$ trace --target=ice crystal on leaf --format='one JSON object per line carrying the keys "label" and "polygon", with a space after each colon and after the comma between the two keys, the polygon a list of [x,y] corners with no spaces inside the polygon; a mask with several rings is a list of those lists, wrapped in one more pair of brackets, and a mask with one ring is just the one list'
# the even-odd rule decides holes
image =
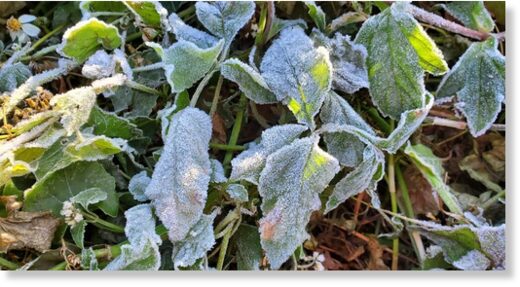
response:
{"label": "ice crystal on leaf", "polygon": [[305,4],[309,10],[308,13],[310,17],[311,17],[315,24],[319,29],[319,30],[324,32],[326,27],[326,16],[322,9],[313,1],[305,1]]}
{"label": "ice crystal on leaf", "polygon": [[495,25],[493,20],[491,16],[484,5],[483,1],[453,1],[443,6],[448,12],[458,20],[462,22],[465,26],[475,30],[486,32],[491,32]]}
{"label": "ice crystal on leaf", "polygon": [[184,23],[177,14],[173,13],[169,16],[169,22],[175,35],[177,40],[182,40],[194,43],[197,46],[203,49],[206,49],[212,47],[217,43],[219,39],[205,32],[192,27]]}
{"label": "ice crystal on leaf", "polygon": [[260,177],[258,189],[262,199],[262,211],[264,215],[260,221],[260,229],[262,246],[266,253],[272,268],[277,269],[285,262],[299,245],[309,237],[305,229],[312,212],[320,209],[321,205],[319,194],[323,191],[330,181],[339,170],[339,164],[336,159],[322,150],[318,146],[319,137],[313,136],[307,138],[299,139],[275,152],[268,157]]}
{"label": "ice crystal on leaf", "polygon": [[145,194],[146,189],[150,183],[151,182],[151,178],[147,175],[146,171],[143,171],[131,177],[128,187],[130,193],[131,193],[135,200],[142,202],[149,200]]}
{"label": "ice crystal on leaf", "polygon": [[243,185],[239,184],[231,184],[226,187],[226,192],[230,197],[230,198],[238,202],[246,202],[249,200],[248,197],[248,192],[246,188]]}
{"label": "ice crystal on leaf", "polygon": [[25,82],[28,78],[32,76],[31,72],[27,66],[21,63],[16,63],[12,65],[4,65],[0,70],[0,93],[5,92],[10,92],[16,89],[20,85]]}
{"label": "ice crystal on leaf", "polygon": [[161,5],[159,1],[124,1],[124,3],[127,7],[136,17],[137,26],[148,26],[154,28],[159,28],[163,27],[165,30],[169,30],[169,24],[168,26],[167,15],[168,11]]}
{"label": "ice crystal on leaf", "polygon": [[208,115],[195,108],[186,108],[173,115],[167,135],[164,140],[165,144],[164,149],[152,175],[152,179],[145,192],[146,196],[151,199],[157,214],[168,230],[169,237],[173,242],[181,240],[187,235],[189,231],[199,220],[202,215],[206,200],[211,171],[211,165],[208,152],[212,129],[211,121]]}

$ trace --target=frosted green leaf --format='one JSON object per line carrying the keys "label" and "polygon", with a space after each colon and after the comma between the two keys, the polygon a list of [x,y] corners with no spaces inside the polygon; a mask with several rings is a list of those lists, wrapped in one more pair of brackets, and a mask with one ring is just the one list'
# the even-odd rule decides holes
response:
{"label": "frosted green leaf", "polygon": [[161,56],[164,64],[165,64],[165,75],[171,87],[173,92],[179,93],[189,88],[195,83],[207,74],[216,63],[218,56],[222,50],[224,42],[221,40],[213,46],[205,49],[199,48],[193,43],[181,40],[164,50],[164,55]]}
{"label": "frosted green leaf", "polygon": [[109,54],[104,50],[99,50],[92,54],[84,64],[82,68],[82,74],[88,78],[93,79],[99,79],[110,76],[114,72],[115,68],[115,62]]}
{"label": "frosted green leaf", "polygon": [[330,54],[330,58],[333,68],[333,87],[338,90],[351,94],[362,88],[367,88],[369,85],[367,72],[365,62],[367,55],[366,48],[362,45],[353,43],[348,35],[341,35],[340,33],[336,33],[332,39],[317,31],[313,31],[314,36],[318,43],[326,47]]}
{"label": "frosted green leaf", "polygon": [[123,1],[129,10],[133,12],[137,19],[138,25],[142,25],[151,27],[156,28],[161,28],[162,25],[167,30],[167,10],[161,5],[159,1]]}
{"label": "frosted green leaf", "polygon": [[71,90],[63,94],[56,95],[51,99],[50,103],[56,110],[60,111],[62,115],[60,121],[67,132],[67,136],[71,135],[76,131],[84,124],[88,121],[92,109],[96,103],[96,92],[90,87],[84,87]]}
{"label": "frosted green leaf", "polygon": [[29,173],[33,170],[30,165],[26,162],[19,160],[15,160],[14,155],[11,151],[10,153],[0,155],[0,187],[7,183],[12,177],[16,177],[25,175]]}
{"label": "frosted green leaf", "polygon": [[274,41],[263,57],[260,69],[264,78],[268,85],[275,94],[279,100],[286,100],[289,108],[296,117],[299,123],[304,123],[312,129],[315,128],[314,117],[318,112],[331,86],[332,76],[332,66],[329,59],[329,53],[325,48],[321,47],[315,48],[312,41],[300,27],[289,27],[281,32],[280,37]]}
{"label": "frosted green leaf", "polygon": [[265,104],[274,103],[278,101],[275,95],[271,91],[264,79],[255,69],[237,59],[233,58],[227,60],[221,64],[221,73],[223,77],[238,84],[240,89],[249,99],[258,104]]}
{"label": "frosted green leaf", "polygon": [[437,75],[443,75],[448,69],[441,52],[416,20],[405,11],[408,3],[402,3],[395,3],[389,8],[365,21],[356,37],[355,42],[363,45],[367,48],[368,56],[366,62],[371,96],[374,103],[383,114],[397,120],[403,112],[424,106],[424,71]]}
{"label": "frosted green leaf", "polygon": [[340,169],[338,161],[318,147],[319,137],[315,136],[296,140],[291,144],[280,149],[269,156],[260,177],[258,189],[261,196],[263,217],[260,221],[261,244],[266,253],[272,268],[277,269],[289,258],[300,244],[310,236],[306,231],[306,226],[312,212],[320,209],[321,205],[319,195],[327,186],[329,182]]}
{"label": "frosted green leaf", "polygon": [[68,200],[74,203],[76,203],[80,205],[86,210],[88,210],[89,206],[97,203],[107,199],[107,193],[104,191],[96,187],[92,188],[90,188],[82,191],[74,196]]}
{"label": "frosted green leaf", "polygon": [[145,195],[151,199],[157,214],[168,230],[169,237],[172,242],[182,240],[199,220],[202,215],[206,200],[211,171],[211,165],[208,152],[212,129],[211,120],[207,114],[195,108],[188,107],[175,114],[172,118],[167,136],[164,140],[165,144],[164,149],[155,167],[151,181],[146,190]]}
{"label": "frosted green leaf", "polygon": [[322,9],[313,1],[305,1],[305,5],[306,5],[309,11],[308,12],[309,16],[311,17],[314,22],[316,26],[320,31],[325,32],[326,28],[326,16]]}
{"label": "frosted green leaf", "polygon": [[138,201],[143,202],[148,200],[148,198],[145,194],[146,189],[150,183],[151,182],[151,178],[147,175],[146,171],[141,171],[141,172],[135,175],[130,179],[128,187],[129,192],[131,193],[134,199]]}
{"label": "frosted green leaf", "polygon": [[215,240],[213,230],[213,221],[216,216],[216,212],[209,215],[202,214],[199,221],[194,224],[186,235],[182,240],[173,242],[172,258],[175,268],[191,266],[196,263],[197,259],[201,258],[212,248],[215,243]]}
{"label": "frosted green leaf", "polygon": [[55,172],[44,179],[39,181],[29,189],[25,191],[24,211],[52,211],[55,216],[60,216],[60,210],[62,209],[63,203],[83,191],[92,188],[97,188],[107,193],[107,199],[96,204],[95,206],[100,208],[105,214],[112,216],[116,216],[118,211],[119,204],[117,195],[115,191],[115,181],[113,177],[107,173],[101,164],[94,162],[78,162],[72,164],[65,168]]}
{"label": "frosted green leaf", "polygon": [[81,266],[83,270],[97,271],[99,268],[98,262],[94,251],[91,247],[87,249],[83,249],[81,253]]}
{"label": "frosted green leaf", "polygon": [[241,224],[234,235],[237,253],[237,270],[260,270],[260,265],[262,258],[263,254],[262,249],[260,242],[260,236],[258,232],[258,227],[249,225]]}
{"label": "frosted green leaf", "polygon": [[72,238],[74,242],[79,248],[83,249],[84,247],[84,239],[85,229],[87,225],[87,223],[85,220],[81,220],[81,221],[72,226],[70,231]]}
{"label": "frosted green leaf", "polygon": [[212,47],[219,42],[217,38],[205,32],[192,27],[184,23],[180,17],[177,14],[173,13],[169,16],[169,22],[172,28],[177,40],[182,40],[194,43],[198,47],[205,49]]}
{"label": "frosted green leaf", "polygon": [[431,149],[421,144],[415,145],[408,144],[408,145],[405,149],[405,153],[410,156],[425,178],[430,183],[432,187],[439,195],[445,204],[447,205],[451,212],[462,215],[463,212],[460,204],[450,188],[444,182],[444,170],[440,159],[434,155]]}
{"label": "frosted green leaf", "polygon": [[501,109],[502,103],[505,98],[505,58],[498,50],[498,42],[495,38],[491,37],[487,41],[473,43],[461,57],[452,69],[442,80],[439,86],[436,96],[441,99],[457,95],[457,107],[466,117],[471,134],[475,137],[482,135],[487,131],[496,119]]}
{"label": "frosted green leaf", "polygon": [[[320,119],[324,124],[333,123],[341,125],[350,125],[365,131],[375,137],[375,134],[373,130],[353,108],[349,105],[347,101],[334,92],[330,92],[324,103],[320,113]],[[356,135],[345,133],[329,133],[324,135],[324,139],[327,145],[327,151],[340,161],[340,163],[345,166],[352,167],[356,166],[362,160],[365,144]]]}
{"label": "frosted green leaf", "polygon": [[162,242],[161,238],[155,233],[155,220],[152,211],[151,206],[147,204],[140,204],[129,209],[124,213],[127,220],[125,227],[125,233],[129,242],[121,247],[121,254],[106,266],[104,270],[108,271],[121,270],[140,270],[157,271],[161,264],[161,256],[159,252],[159,246]]}
{"label": "frosted green leaf", "polygon": [[280,32],[288,27],[297,26],[303,29],[307,29],[307,23],[302,19],[289,19],[291,20],[282,19],[278,18],[275,16],[272,21],[272,26],[269,32],[268,36],[266,40],[267,41],[271,39],[277,35]]}
{"label": "frosted green leaf", "polygon": [[16,64],[6,66],[5,64],[0,70],[0,93],[5,92],[10,92],[14,90],[32,76],[31,72],[27,66],[21,63],[14,63]]}
{"label": "frosted green leaf", "polygon": [[210,182],[213,183],[222,183],[227,182],[228,179],[226,178],[223,166],[219,161],[215,159],[211,159],[211,177]]}
{"label": "frosted green leaf", "polygon": [[485,7],[483,1],[454,1],[442,6],[448,11],[448,12],[467,27],[476,30],[484,32],[491,32],[494,27],[494,22],[491,16]]}
{"label": "frosted green leaf", "polygon": [[243,185],[239,184],[229,184],[226,189],[226,193],[229,195],[231,199],[236,201],[239,202],[246,202],[249,200],[248,197],[248,192],[246,188]]}
{"label": "frosted green leaf", "polygon": [[135,125],[136,124],[131,123],[128,119],[118,116],[114,113],[107,112],[100,108],[96,106],[91,110],[89,119],[85,126],[93,127],[93,134],[98,135],[104,135],[108,137],[125,139],[128,140],[138,137],[142,137],[144,132]]}
{"label": "frosted green leaf", "polygon": [[374,147],[372,146],[367,146],[364,151],[363,156],[363,161],[335,185],[335,187],[326,204],[325,214],[334,209],[339,205],[351,197],[360,193],[367,189],[375,190],[375,189],[380,178],[375,177],[379,169],[384,168],[384,154]]}
{"label": "frosted green leaf", "polygon": [[217,1],[215,2],[197,2],[195,5],[197,18],[209,32],[218,37],[225,39],[226,47],[228,47],[240,29],[247,24],[254,13],[255,9],[255,4],[251,1]]}
{"label": "frosted green leaf", "polygon": [[119,47],[122,41],[117,28],[114,26],[94,18],[88,20],[79,22],[64,33],[62,43],[57,51],[64,56],[75,59],[79,62],[85,61],[101,47],[111,50]]}
{"label": "frosted green leaf", "polygon": [[264,168],[267,157],[279,149],[291,143],[299,137],[303,132],[307,130],[305,126],[294,124],[283,125],[275,126],[266,130],[262,134],[260,144],[251,144],[248,150],[243,152],[237,156],[231,161],[232,169],[230,180],[236,181],[241,180],[245,180],[257,185],[261,172]]}

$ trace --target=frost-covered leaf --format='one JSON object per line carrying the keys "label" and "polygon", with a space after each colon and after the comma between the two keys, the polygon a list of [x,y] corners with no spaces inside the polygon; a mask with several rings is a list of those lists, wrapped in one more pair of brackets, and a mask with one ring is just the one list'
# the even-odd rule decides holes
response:
{"label": "frost-covered leaf", "polygon": [[303,241],[309,237],[306,231],[306,226],[312,212],[320,209],[321,205],[319,194],[325,189],[329,182],[339,170],[339,164],[337,160],[318,147],[319,137],[314,136],[296,140],[291,144],[280,149],[267,158],[266,165],[261,174],[258,189],[263,201],[261,206],[264,217],[260,220],[260,229],[262,246],[266,253],[272,268],[279,268]]}
{"label": "frost-covered leaf", "polygon": [[115,181],[113,177],[107,173],[101,164],[94,162],[78,162],[72,164],[65,168],[55,172],[44,179],[39,181],[29,189],[25,191],[24,211],[44,211],[48,210],[52,211],[54,215],[59,216],[64,202],[69,200],[76,195],[85,190],[93,188],[97,188],[107,193],[107,199],[96,204],[105,214],[112,216],[116,216],[118,211],[119,203],[115,190]]}
{"label": "frost-covered leaf", "polygon": [[406,10],[408,3],[400,2],[393,5],[379,14],[368,19],[361,28],[356,37],[355,42],[364,45],[368,51],[367,64],[371,98],[383,115],[398,119],[403,112],[424,106],[425,102],[424,71],[437,75],[441,75],[447,72],[448,68],[441,52],[416,20]]}
{"label": "frost-covered leaf", "polygon": [[495,24],[491,16],[484,5],[483,1],[453,1],[445,5],[443,5],[446,10],[453,16],[467,27],[476,30],[484,32],[491,32],[493,29]]}
{"label": "frost-covered leaf", "polygon": [[67,57],[72,58],[80,62],[85,61],[101,47],[111,50],[119,47],[122,41],[117,28],[114,26],[94,18],[88,20],[79,22],[64,33],[62,43],[58,50],[58,52]]}
{"label": "frost-covered leaf", "polygon": [[198,2],[195,4],[197,17],[204,27],[214,35],[220,38],[225,39],[227,48],[238,32],[244,25],[248,23],[250,19],[253,15],[255,10],[255,5],[253,1],[219,1],[215,2]]}
{"label": "frost-covered leaf", "polygon": [[501,105],[505,98],[505,58],[498,50],[498,42],[495,38],[491,37],[487,41],[473,43],[461,57],[449,73],[444,77],[439,86],[436,97],[441,99],[457,95],[457,107],[466,117],[471,134],[476,138],[486,132],[496,119],[501,109]]}
{"label": "frost-covered leaf", "polygon": [[20,85],[24,83],[28,78],[32,76],[31,72],[27,66],[21,63],[14,63],[16,64],[6,66],[4,65],[0,70],[0,93],[5,92],[10,92],[16,89]]}
{"label": "frost-covered leaf", "polygon": [[450,187],[444,183],[444,171],[441,160],[433,154],[432,150],[421,144],[414,145],[408,144],[405,150],[405,153],[410,156],[423,175],[448,207],[452,213],[463,214],[461,206],[454,194],[452,192]]}
{"label": "frost-covered leaf", "polygon": [[94,107],[91,111],[90,116],[86,125],[93,128],[93,134],[98,135],[103,135],[109,137],[115,138],[119,138],[129,140],[134,138],[143,136],[143,131],[134,124],[125,118],[117,116],[116,114],[105,111],[98,107]]}
{"label": "frost-covered leaf", "polygon": [[[213,46],[205,49],[197,47],[194,43],[182,40],[180,40],[168,48],[163,51],[162,59],[165,66],[165,75],[171,87],[173,92],[179,93],[191,87],[196,82],[206,75],[215,64],[224,44],[222,40],[218,42]],[[157,47],[154,47],[157,52]]]}
{"label": "frost-covered leaf", "polygon": [[377,183],[382,178],[382,172],[379,177],[377,175],[379,170],[384,169],[384,154],[373,146],[367,146],[363,153],[363,161],[357,166],[341,180],[336,185],[326,204],[325,214],[327,213],[351,197],[356,195],[369,188],[369,193],[375,190]]}
{"label": "frost-covered leaf", "polygon": [[338,90],[351,94],[362,88],[367,88],[369,85],[367,72],[365,64],[367,52],[364,46],[351,41],[349,36],[338,33],[335,34],[334,38],[330,38],[317,31],[313,31],[316,39],[319,44],[324,46],[329,50],[330,58],[333,68],[333,87]]}
{"label": "frost-covered leaf", "polygon": [[137,19],[138,25],[143,25],[155,28],[161,28],[161,26],[168,27],[166,18],[168,13],[166,9],[161,5],[159,1],[124,1],[123,3],[127,6],[129,10],[133,12]]}
{"label": "frost-covered leaf", "polygon": [[88,78],[93,79],[99,79],[111,76],[115,69],[115,63],[110,55],[104,50],[98,50],[92,55],[88,59],[84,64],[82,68],[82,74]]}
{"label": "frost-covered leaf", "polygon": [[231,184],[226,187],[226,192],[230,197],[230,198],[238,202],[246,202],[249,200],[248,197],[248,192],[246,188],[243,185],[239,184]]}
{"label": "frost-covered leaf", "polygon": [[326,16],[322,9],[313,1],[305,1],[305,5],[306,5],[309,11],[308,12],[309,16],[311,17],[314,22],[316,26],[320,31],[325,32],[326,28]]}
{"label": "frost-covered leaf", "polygon": [[81,266],[83,270],[97,271],[99,268],[98,262],[94,251],[91,246],[90,248],[86,248],[82,250],[81,255]]}
{"label": "frost-covered leaf", "polygon": [[170,125],[167,136],[164,140],[165,144],[164,149],[152,175],[152,179],[145,192],[146,196],[152,200],[156,213],[167,228],[170,240],[175,241],[182,240],[201,217],[206,200],[211,171],[211,165],[208,152],[212,129],[211,120],[207,114],[195,108],[190,107],[180,111],[173,116]]}
{"label": "frost-covered leaf", "polygon": [[[349,105],[347,101],[334,92],[330,92],[326,98],[320,113],[320,119],[325,124],[333,123],[341,125],[350,125],[365,131],[374,136],[375,134],[373,130],[353,108]],[[356,166],[362,160],[365,144],[356,135],[345,133],[330,133],[324,135],[324,139],[327,145],[327,151],[340,161],[340,163],[345,166],[352,167]]]}
{"label": "frost-covered leaf", "polygon": [[201,258],[212,248],[215,243],[215,240],[213,230],[213,221],[216,216],[216,212],[209,215],[202,214],[199,221],[192,226],[186,236],[183,240],[173,242],[172,258],[175,268],[182,267],[187,267],[196,263],[197,259]]}
{"label": "frost-covered leaf", "polygon": [[146,201],[149,199],[148,198],[145,194],[146,189],[150,183],[151,182],[151,178],[147,175],[146,171],[141,171],[141,172],[133,176],[130,180],[128,185],[128,189],[130,193],[131,193],[135,200],[142,202]]}
{"label": "frost-covered leaf", "polygon": [[82,220],[73,226],[72,226],[70,230],[71,236],[74,242],[79,248],[83,249],[84,247],[84,240],[85,230],[88,223],[84,220]]}
{"label": "frost-covered leaf", "polygon": [[278,18],[275,16],[272,21],[272,26],[269,32],[268,36],[266,40],[267,41],[273,38],[278,35],[281,31],[285,29],[293,26],[297,26],[303,29],[307,29],[307,23],[302,19],[289,19],[291,20],[282,19]]}
{"label": "frost-covered leaf", "polygon": [[293,124],[275,126],[266,130],[262,134],[260,144],[251,144],[249,149],[243,152],[237,156],[231,161],[232,169],[230,180],[236,181],[241,180],[245,180],[257,185],[261,173],[265,165],[266,160],[268,156],[284,146],[288,145],[298,138],[303,132],[307,130],[305,126]]}
{"label": "frost-covered leaf", "polygon": [[82,191],[71,198],[70,199],[71,203],[76,203],[80,205],[85,209],[88,210],[89,205],[95,204],[102,201],[107,199],[107,192],[96,187],[92,188],[90,188]]}
{"label": "frost-covered leaf", "polygon": [[155,220],[152,211],[151,206],[147,204],[140,204],[129,209],[124,213],[127,220],[125,227],[125,233],[129,242],[121,247],[121,254],[103,269],[109,271],[118,270],[140,270],[157,271],[161,264],[161,256],[159,252],[159,246],[162,242],[161,238],[155,233]]}
{"label": "frost-covered leaf", "polygon": [[62,94],[52,97],[50,104],[62,113],[61,122],[66,131],[68,136],[72,135],[76,131],[85,123],[89,120],[90,113],[96,102],[96,94],[93,89],[89,87],[78,88]]}
{"label": "frost-covered leaf", "polygon": [[265,104],[274,103],[278,101],[275,95],[271,91],[264,79],[260,74],[250,66],[234,58],[227,60],[221,64],[221,75],[227,79],[237,83],[240,89],[249,99],[258,104]]}
{"label": "frost-covered leaf", "polygon": [[17,160],[12,152],[0,155],[0,187],[9,182],[11,178],[25,175],[34,170],[27,162],[21,160]]}
{"label": "frost-covered leaf", "polygon": [[211,159],[211,177],[210,182],[213,183],[222,183],[227,182],[228,179],[226,178],[224,170],[222,163],[219,161],[215,159]]}
{"label": "frost-covered leaf", "polygon": [[311,39],[305,34],[304,30],[298,27],[289,27],[281,32],[280,37],[274,41],[263,57],[260,69],[265,80],[268,85],[275,94],[279,101],[286,100],[289,108],[295,115],[299,123],[304,123],[312,129],[315,128],[314,117],[318,112],[331,86],[332,76],[332,66],[329,59],[329,54],[327,50],[322,47],[315,48]]}
{"label": "frost-covered leaf", "polygon": [[192,27],[184,23],[177,14],[173,13],[169,16],[169,22],[172,28],[177,40],[182,40],[194,43],[197,46],[203,49],[206,49],[214,46],[218,42],[217,38],[205,32]]}
{"label": "frost-covered leaf", "polygon": [[237,230],[233,237],[237,239],[235,242],[237,249],[237,270],[260,270],[260,265],[262,258],[262,248],[260,242],[260,237],[257,226],[242,224]]}

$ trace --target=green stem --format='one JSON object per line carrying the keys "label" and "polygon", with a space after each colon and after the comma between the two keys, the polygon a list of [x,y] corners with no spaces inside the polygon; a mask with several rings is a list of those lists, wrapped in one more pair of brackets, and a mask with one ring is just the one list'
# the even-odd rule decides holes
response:
{"label": "green stem", "polygon": [[[393,154],[388,154],[387,178],[388,187],[391,201],[391,209],[393,213],[397,213],[398,211],[396,192],[395,173],[395,159]],[[399,248],[399,238],[394,238],[392,246],[392,270],[398,270]],[[393,130],[394,122],[395,121],[391,121],[391,127]]]}
{"label": "green stem", "polygon": [[136,67],[131,70],[135,73],[148,71],[160,69],[164,67],[163,63],[161,62],[157,62],[159,63],[156,63],[144,66]]}
{"label": "green stem", "polygon": [[216,86],[214,95],[211,106],[209,114],[211,118],[212,118],[216,111],[220,97],[220,92],[222,87],[223,81],[223,77],[221,74],[218,79],[217,86]]}
{"label": "green stem", "polygon": [[[237,144],[238,139],[242,125],[244,115],[244,111],[247,106],[247,99],[242,93],[241,96],[239,103],[239,110],[237,113],[235,121],[230,137],[229,142],[228,144],[232,146]],[[229,169],[229,165],[233,157],[233,151],[228,151],[225,156],[223,162],[224,169],[227,171]]]}
{"label": "green stem", "polygon": [[400,191],[401,191],[403,203],[404,203],[404,211],[407,217],[413,218],[415,217],[413,207],[410,199],[409,192],[407,185],[405,181],[399,164],[395,164],[395,172]]}
{"label": "green stem", "polygon": [[486,210],[499,200],[499,199],[504,197],[506,194],[505,190],[502,190],[502,191],[498,193],[494,196],[490,198],[483,204],[482,205],[482,209],[485,210]]}
{"label": "green stem", "polygon": [[126,80],[125,82],[126,86],[127,86],[133,89],[146,93],[159,96],[162,96],[162,93],[154,89],[131,80]]}
{"label": "green stem", "polygon": [[41,45],[48,39],[54,35],[55,34],[61,31],[65,26],[65,24],[63,24],[56,27],[56,28],[45,35],[36,42],[33,45],[30,49],[29,52],[33,51]]}
{"label": "green stem", "polygon": [[377,110],[378,109],[371,107],[373,108],[368,109],[368,112],[371,117],[382,131],[386,134],[389,135],[392,131],[393,129],[390,124],[382,118]]}
{"label": "green stem", "polygon": [[245,150],[245,147],[241,145],[231,145],[214,143],[210,143],[210,147],[216,149],[220,150],[233,151],[241,151]]}
{"label": "green stem", "polygon": [[222,240],[220,247],[219,256],[217,262],[217,270],[221,271],[223,267],[224,262],[227,251],[227,248],[229,244],[229,240],[232,234],[234,224],[231,224],[226,227],[226,232]]}
{"label": "green stem", "polygon": [[111,223],[102,219],[95,215],[91,214],[87,212],[82,212],[86,220],[103,229],[117,233],[123,233],[125,232],[124,227]]}
{"label": "green stem", "polygon": [[217,70],[214,68],[213,67],[207,75],[203,78],[197,87],[194,93],[190,102],[190,107],[195,107],[200,96],[204,88],[208,83],[211,78],[215,72]]}
{"label": "green stem", "polygon": [[19,266],[17,264],[10,261],[2,257],[0,257],[0,266],[1,266],[10,270],[15,270],[19,268]]}
{"label": "green stem", "polygon": [[142,36],[142,32],[138,31],[140,32],[136,32],[131,34],[126,37],[125,42],[130,42],[139,38]]}
{"label": "green stem", "polygon": [[38,59],[43,56],[50,53],[55,51],[58,47],[61,44],[56,44],[44,48],[38,51],[34,54],[31,56],[25,56],[21,58],[20,57],[20,61],[25,61]]}

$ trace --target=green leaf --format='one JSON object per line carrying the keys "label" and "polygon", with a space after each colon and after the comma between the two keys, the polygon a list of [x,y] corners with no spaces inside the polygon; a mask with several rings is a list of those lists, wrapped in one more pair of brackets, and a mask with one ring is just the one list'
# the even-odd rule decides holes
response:
{"label": "green leaf", "polygon": [[235,58],[227,60],[221,64],[221,75],[227,79],[237,83],[240,89],[249,99],[258,104],[266,104],[278,102],[276,97],[271,91],[264,79],[258,72],[248,65]]}
{"label": "green leaf", "polygon": [[82,125],[86,123],[88,120],[92,109],[96,103],[96,94],[93,88],[87,87],[85,88],[79,88],[71,90],[63,94],[56,95],[51,99],[50,103],[55,109],[57,111],[61,113],[61,119],[60,121],[67,132],[67,136],[69,136],[80,129]]}
{"label": "green leaf", "polygon": [[243,185],[239,184],[231,184],[226,187],[226,192],[230,197],[231,199],[236,201],[239,202],[246,202],[249,200],[248,197],[248,192],[246,188]]}
{"label": "green leaf", "polygon": [[107,195],[108,196],[106,192],[98,188],[91,188],[84,190],[77,194],[69,200],[73,203],[76,203],[80,205],[86,210],[88,210],[89,206],[97,203],[107,199]]}
{"label": "green leaf", "polygon": [[448,68],[441,52],[416,20],[406,12],[407,3],[395,3],[389,8],[365,21],[356,37],[355,42],[364,45],[368,51],[367,64],[370,93],[374,103],[383,114],[397,120],[403,112],[424,106],[424,71],[437,75],[441,75],[447,72]]}
{"label": "green leaf", "polygon": [[177,40],[183,40],[194,43],[197,46],[204,49],[209,48],[217,44],[218,40],[217,38],[205,32],[192,27],[184,23],[180,17],[176,14],[172,12],[168,19],[171,26],[175,35]]}
{"label": "green leaf", "polygon": [[234,235],[236,247],[237,257],[237,270],[259,270],[263,254],[262,249],[260,242],[260,237],[257,227],[245,224],[241,224]]}
{"label": "green leaf", "polygon": [[257,185],[262,171],[264,168],[268,156],[283,147],[290,144],[300,136],[303,132],[307,130],[305,126],[294,124],[288,124],[275,126],[266,130],[262,134],[260,144],[250,144],[250,148],[237,156],[231,161],[232,169],[230,180],[234,181],[245,180]]}
{"label": "green leaf", "polygon": [[213,46],[206,49],[199,48],[194,44],[188,41],[180,40],[162,52],[162,56],[158,46],[147,43],[149,46],[153,46],[161,57],[165,66],[165,75],[171,87],[173,92],[178,93],[183,91],[189,88],[208,73],[213,68],[222,49],[224,44],[223,39]]}
{"label": "green leaf", "polygon": [[169,237],[172,242],[179,241],[186,237],[190,230],[199,220],[202,215],[206,201],[211,171],[211,165],[208,152],[212,129],[211,119],[207,114],[198,109],[189,107],[178,112],[172,118],[168,132],[164,140],[164,149],[155,167],[151,181],[146,190],[145,195],[152,200],[157,215],[168,230]]}
{"label": "green leaf", "polygon": [[484,32],[491,32],[495,25],[493,20],[491,16],[484,5],[483,1],[454,1],[442,6],[448,11],[448,12],[458,20],[462,22],[466,27],[476,30]]}
{"label": "green leaf", "polygon": [[155,28],[161,28],[162,23],[166,23],[167,11],[158,1],[124,1],[123,3],[127,6],[129,10],[133,12],[137,19],[139,24]]}
{"label": "green leaf", "polygon": [[496,119],[501,110],[502,104],[505,98],[505,58],[498,50],[498,42],[495,38],[491,37],[487,41],[473,43],[461,57],[452,69],[442,80],[438,88],[436,96],[441,99],[457,95],[457,107],[466,117],[471,134],[475,137],[482,135],[488,130]]}
{"label": "green leaf", "polygon": [[87,249],[83,249],[81,253],[81,266],[83,270],[98,271],[99,269],[98,262],[94,251],[91,247]]}
{"label": "green leaf", "polygon": [[250,19],[253,15],[255,10],[255,5],[253,1],[218,1],[216,2],[197,2],[195,5],[197,18],[209,32],[218,37],[225,39],[225,46],[228,47],[238,32],[244,25],[248,23]]}
{"label": "green leaf", "polygon": [[17,63],[7,66],[3,66],[0,70],[0,93],[5,92],[10,92],[14,90],[32,76],[31,72],[27,66],[21,63]]}
{"label": "green leaf", "polygon": [[146,201],[149,199],[148,198],[145,194],[146,189],[150,183],[151,179],[148,175],[146,171],[141,171],[141,172],[133,176],[130,180],[128,187],[129,192],[131,193],[135,200],[142,202]]}
{"label": "green leaf", "polygon": [[421,144],[413,145],[409,144],[405,149],[405,153],[411,158],[426,179],[448,207],[451,212],[461,215],[463,214],[461,206],[457,199],[452,192],[449,186],[444,183],[444,170],[440,159],[434,155],[431,149]]}
{"label": "green leaf", "polygon": [[306,124],[311,130],[315,128],[314,117],[318,112],[331,86],[332,78],[332,66],[329,59],[329,52],[323,47],[315,48],[312,41],[300,27],[289,27],[281,32],[280,36],[271,46],[264,55],[260,69],[264,78],[268,85],[275,94],[279,100],[286,100],[289,108],[297,118],[298,122]]}
{"label": "green leaf", "polygon": [[83,220],[71,227],[71,235],[74,242],[79,248],[83,249],[84,247],[84,241],[85,229],[87,225],[87,221]]}
{"label": "green leaf", "polygon": [[93,134],[98,135],[103,135],[108,137],[125,139],[128,140],[138,137],[141,137],[143,134],[142,130],[138,128],[135,124],[131,123],[125,118],[120,117],[113,113],[107,112],[102,109],[98,107],[94,107],[91,111],[89,119],[85,125],[93,127]]}
{"label": "green leaf", "polygon": [[75,59],[79,62],[84,62],[101,47],[110,50],[117,48],[121,45],[121,37],[116,27],[94,18],[88,20],[79,22],[64,33],[62,43],[58,51],[64,56]]}
{"label": "green leaf", "polygon": [[319,137],[315,136],[296,140],[291,144],[280,149],[267,158],[266,165],[261,174],[258,189],[262,199],[261,207],[263,216],[260,222],[261,244],[266,253],[272,268],[277,269],[289,258],[300,244],[309,237],[306,231],[306,226],[313,211],[320,209],[321,205],[319,195],[327,186],[329,182],[339,170],[339,164],[336,159],[322,150],[318,147]]}
{"label": "green leaf", "polygon": [[43,211],[50,210],[56,216],[61,217],[60,212],[64,202],[69,200],[76,195],[85,190],[93,188],[97,188],[107,193],[107,199],[95,205],[106,214],[113,217],[117,215],[119,204],[117,195],[115,191],[115,181],[113,177],[105,171],[101,164],[94,162],[78,162],[71,165],[50,175],[43,180],[39,181],[25,192],[24,211]]}
{"label": "green leaf", "polygon": [[322,9],[313,1],[305,1],[305,5],[306,5],[309,11],[308,12],[309,16],[311,17],[314,22],[316,26],[320,31],[325,32],[326,30],[326,16]]}

